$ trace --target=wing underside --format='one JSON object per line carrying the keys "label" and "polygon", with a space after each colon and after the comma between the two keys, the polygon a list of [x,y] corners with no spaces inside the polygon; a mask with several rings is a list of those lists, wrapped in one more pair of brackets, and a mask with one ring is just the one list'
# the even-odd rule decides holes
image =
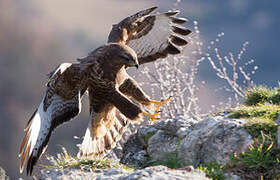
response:
{"label": "wing underside", "polygon": [[182,25],[187,21],[186,19],[177,17],[180,11],[170,11],[170,12],[152,15],[150,13],[156,8],[154,7],[139,12],[131,16],[126,18],[118,24],[113,26],[112,30],[109,35],[108,42],[119,42],[124,43],[131,47],[137,54],[139,63],[140,64],[151,62],[156,60],[159,58],[166,58],[169,54],[174,55],[178,54],[181,52],[179,47],[187,45],[188,43],[185,37],[191,33],[191,31]]}

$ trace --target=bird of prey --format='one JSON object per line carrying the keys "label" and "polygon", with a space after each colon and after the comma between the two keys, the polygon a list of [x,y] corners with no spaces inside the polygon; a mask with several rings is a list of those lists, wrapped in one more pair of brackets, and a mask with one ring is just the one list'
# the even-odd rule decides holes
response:
{"label": "bird of prey", "polygon": [[[49,74],[49,79],[46,86],[46,90],[39,106],[30,119],[24,129],[26,133],[19,150],[19,155],[21,158],[20,171],[23,172],[25,161],[27,157],[27,175],[31,175],[35,164],[46,148],[52,132],[59,125],[70,120],[79,114],[81,107],[81,99],[87,90],[88,91],[90,112],[90,121],[77,157],[86,158],[101,158],[110,150],[115,147],[116,143],[121,137],[129,122],[137,121],[143,115],[153,120],[157,118],[159,107],[168,102],[169,98],[164,101],[156,101],[152,100],[147,96],[134,79],[126,73],[126,68],[154,61],[160,58],[165,58],[170,54],[174,55],[180,53],[178,46],[185,46],[188,42],[183,38],[192,32],[181,25],[188,20],[176,17],[179,12],[174,11],[158,14],[151,14],[157,7],[153,7],[146,9],[126,18],[119,23],[113,26],[108,38],[108,43],[91,52],[87,57],[79,59],[77,63],[64,63],[58,66],[54,71]],[[137,105],[130,100],[132,99],[149,108],[152,104],[157,104],[157,109],[154,114],[150,114]]]}

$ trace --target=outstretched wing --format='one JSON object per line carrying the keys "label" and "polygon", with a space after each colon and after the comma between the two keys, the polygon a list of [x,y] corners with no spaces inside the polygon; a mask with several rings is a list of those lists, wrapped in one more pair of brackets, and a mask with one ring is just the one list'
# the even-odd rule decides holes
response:
{"label": "outstretched wing", "polygon": [[129,46],[137,53],[139,64],[141,64],[154,61],[159,58],[164,58],[171,54],[175,55],[180,53],[178,46],[184,46],[189,43],[182,37],[189,35],[192,31],[182,26],[187,20],[183,18],[176,17],[179,13],[179,11],[173,11],[165,13],[152,15],[149,14],[157,8],[153,7],[148,9],[141,11],[131,16],[126,18],[119,23],[113,26],[108,38],[108,42],[115,42],[124,43]]}
{"label": "outstretched wing", "polygon": [[30,119],[24,129],[26,133],[21,145],[19,153],[19,157],[21,157],[20,170],[21,174],[23,171],[26,157],[28,158],[27,167],[27,174],[31,175],[33,168],[40,156],[44,151],[46,147],[52,132],[56,127],[64,122],[68,121],[72,118],[79,114],[81,107],[81,98],[84,93],[86,89],[86,75],[83,71],[80,64],[63,63],[54,70],[49,76],[49,80],[47,84],[47,89],[39,106]]}

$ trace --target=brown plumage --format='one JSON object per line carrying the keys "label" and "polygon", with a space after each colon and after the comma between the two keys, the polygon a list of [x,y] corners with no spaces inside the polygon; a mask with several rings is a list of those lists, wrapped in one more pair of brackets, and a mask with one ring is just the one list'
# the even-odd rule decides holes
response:
{"label": "brown plumage", "polygon": [[165,58],[170,54],[174,55],[180,53],[180,49],[175,46],[185,46],[188,42],[181,36],[188,36],[192,31],[182,26],[187,20],[183,18],[178,18],[179,11],[173,11],[165,13],[157,14],[149,14],[153,11],[158,7],[153,7],[148,9],[141,11],[131,16],[126,18],[119,23],[114,25],[113,26],[108,38],[108,42],[117,42],[125,44],[132,48],[136,53],[138,58],[139,64],[147,63],[154,61],[159,58]]}
{"label": "brown plumage", "polygon": [[176,17],[178,11],[154,15],[148,15],[156,8],[151,8],[135,14],[125,19],[118,24],[114,26],[109,36],[107,44],[98,48],[92,52],[86,57],[78,60],[77,64],[64,63],[57,67],[54,71],[49,74],[49,79],[47,83],[47,87],[40,105],[31,117],[24,129],[26,134],[20,147],[19,156],[21,157],[20,170],[22,172],[27,157],[27,174],[31,175],[34,166],[46,148],[52,132],[57,126],[72,119],[79,114],[81,107],[81,99],[86,91],[88,91],[90,105],[90,121],[83,141],[77,157],[86,158],[101,158],[114,147],[127,127],[130,121],[136,121],[140,119],[141,113],[151,118],[155,116],[145,113],[140,107],[133,103],[130,99],[131,98],[145,106],[150,106],[156,102],[151,100],[140,87],[126,72],[126,68],[153,61],[159,58],[163,58],[170,54],[179,54],[180,50],[176,46],[184,46],[188,42],[182,37],[189,34],[190,30],[180,26],[187,20]]}

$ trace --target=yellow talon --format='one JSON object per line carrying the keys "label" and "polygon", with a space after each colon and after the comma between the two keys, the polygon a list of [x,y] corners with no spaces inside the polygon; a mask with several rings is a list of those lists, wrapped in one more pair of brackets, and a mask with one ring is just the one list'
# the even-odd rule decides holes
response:
{"label": "yellow talon", "polygon": [[171,95],[170,97],[162,101],[155,101],[153,100],[149,102],[153,103],[157,105],[156,108],[156,112],[159,112],[160,107],[165,104],[169,102],[171,98]]}
{"label": "yellow talon", "polygon": [[161,118],[155,117],[160,113],[157,112],[153,114],[150,114],[146,112],[142,112],[142,114],[151,119],[152,122],[154,122],[154,120],[157,120]]}

